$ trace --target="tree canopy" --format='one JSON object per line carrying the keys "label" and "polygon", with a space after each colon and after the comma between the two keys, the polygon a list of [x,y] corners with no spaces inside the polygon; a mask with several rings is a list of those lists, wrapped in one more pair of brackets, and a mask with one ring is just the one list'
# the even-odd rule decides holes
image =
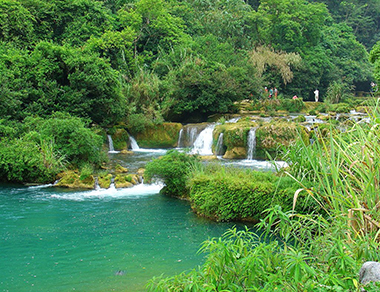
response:
{"label": "tree canopy", "polygon": [[133,116],[143,116],[152,123],[167,119],[185,121],[189,114],[204,119],[210,114],[233,111],[233,102],[247,98],[258,99],[264,86],[276,86],[285,97],[296,94],[307,100],[314,88],[320,88],[322,95],[333,82],[344,83],[350,88],[358,83],[370,83],[373,78],[372,66],[368,60],[368,53],[380,36],[378,1],[351,0],[340,2],[325,0],[195,1],[191,0],[109,0],[105,1],[85,0],[0,0],[0,66],[2,73],[0,113],[5,117],[21,121],[30,114],[48,117],[53,111],[64,111],[79,117],[88,118],[96,124],[106,125],[133,120]]}

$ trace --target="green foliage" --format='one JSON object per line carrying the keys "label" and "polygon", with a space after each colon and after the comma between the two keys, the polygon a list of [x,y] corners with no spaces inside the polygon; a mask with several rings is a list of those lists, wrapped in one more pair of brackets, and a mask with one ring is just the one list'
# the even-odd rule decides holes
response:
{"label": "green foliage", "polygon": [[133,135],[134,134],[142,131],[148,126],[152,126],[163,122],[162,114],[166,112],[160,105],[162,100],[161,95],[161,81],[156,74],[144,70],[140,70],[129,84],[125,87],[124,92],[128,103],[127,112],[127,121]]}
{"label": "green foliage", "polygon": [[54,150],[52,141],[47,141],[43,140],[38,143],[25,139],[2,139],[0,142],[0,173],[1,181],[24,183],[40,183],[53,182],[57,173],[63,169],[63,158],[57,155]]}
{"label": "green foliage", "polygon": [[219,113],[234,112],[234,106],[233,102],[249,95],[249,89],[240,83],[249,84],[246,68],[231,67],[227,68],[221,64],[210,64],[197,58],[186,61],[178,70],[170,72],[168,78],[170,82],[172,90],[170,96],[174,101],[172,112],[174,115],[187,116],[193,112],[206,116],[215,113]]}
{"label": "green foliage", "polygon": [[376,43],[376,44],[373,48],[370,53],[370,62],[374,64],[375,68],[375,77],[378,83],[380,83],[380,41]]}
{"label": "green foliage", "polygon": [[165,187],[163,188],[161,192],[168,195],[172,196],[181,197],[188,197],[188,190],[186,187],[186,181],[189,174],[192,166],[200,162],[199,158],[195,155],[188,155],[188,154],[179,152],[175,150],[170,150],[162,157],[154,160],[150,162],[146,165],[146,170],[144,176],[146,180],[151,180],[152,178],[156,178],[160,179],[165,183]]}
{"label": "green foliage", "polygon": [[[361,257],[355,257],[354,246],[343,243],[333,238],[325,243],[319,242],[309,249],[295,246],[279,244],[276,240],[266,243],[255,231],[243,230],[239,231],[235,228],[229,230],[220,238],[213,238],[203,243],[201,252],[207,253],[206,262],[197,269],[168,278],[155,278],[150,281],[147,286],[148,291],[258,291],[262,292],[277,291],[357,291],[360,287],[356,279]],[[282,219],[289,218],[287,214],[278,209],[269,215],[279,215]],[[292,222],[287,220],[288,226],[293,226]],[[368,286],[368,291],[374,291]]]}
{"label": "green foliage", "polygon": [[[24,124],[16,124],[17,132],[13,130],[14,137],[0,139],[1,156],[0,161],[0,170],[1,176],[5,181],[18,182],[53,182],[56,175],[66,167],[79,167],[81,170],[80,180],[85,180],[93,171],[93,167],[98,167],[107,159],[106,155],[102,150],[102,138],[87,127],[86,123],[79,118],[73,117],[67,114],[60,113],[56,113],[47,119],[29,117],[25,119]],[[4,125],[3,129],[8,132],[10,128]]]}
{"label": "green foliage", "polygon": [[280,98],[278,99],[264,99],[257,101],[252,102],[252,105],[250,106],[250,110],[271,111],[283,111],[283,110],[294,113],[299,112],[305,107],[304,103],[302,98],[293,99],[287,98]]}
{"label": "green foliage", "polygon": [[257,222],[261,219],[262,212],[268,208],[275,205],[280,205],[286,210],[290,210],[293,202],[293,195],[297,189],[298,185],[288,177],[279,177],[272,173],[266,173],[248,170],[212,166],[201,171],[197,170],[193,171],[188,181],[188,187],[190,190],[190,200],[193,208],[198,214],[215,219],[219,221],[240,220],[249,220]]}

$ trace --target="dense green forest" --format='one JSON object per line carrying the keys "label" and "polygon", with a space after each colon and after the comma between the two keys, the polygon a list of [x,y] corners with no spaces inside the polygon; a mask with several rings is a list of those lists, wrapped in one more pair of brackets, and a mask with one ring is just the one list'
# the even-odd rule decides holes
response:
{"label": "dense green forest", "polygon": [[[319,89],[323,98],[330,86],[338,84],[345,91],[370,91],[370,82],[380,78],[380,3],[376,0],[323,1],[281,0],[250,1],[232,0],[209,1],[189,0],[112,0],[104,1],[82,0],[0,0],[0,117],[0,132],[3,137],[0,147],[31,143],[41,150],[43,142],[50,147],[52,155],[60,155],[62,160],[70,160],[71,156],[56,140],[56,133],[49,133],[40,126],[39,118],[47,122],[55,112],[69,124],[77,118],[81,118],[81,128],[93,125],[104,127],[122,123],[129,128],[141,129],[144,125],[159,123],[165,120],[184,122],[206,120],[209,115],[235,111],[234,102],[246,99],[257,100],[263,97],[263,87],[278,87],[281,99],[297,95],[305,100],[310,100],[315,89]],[[2,171],[12,158],[1,155]],[[38,133],[32,137],[29,133],[32,129]],[[44,154],[38,158],[46,164]],[[74,159],[74,163],[80,164],[80,160]],[[101,157],[92,159],[99,162]]]}

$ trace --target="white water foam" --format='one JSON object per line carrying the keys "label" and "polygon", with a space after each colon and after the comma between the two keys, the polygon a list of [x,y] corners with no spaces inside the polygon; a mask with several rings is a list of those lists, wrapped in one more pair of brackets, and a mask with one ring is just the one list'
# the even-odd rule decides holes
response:
{"label": "white water foam", "polygon": [[132,150],[135,151],[140,149],[139,145],[138,145],[136,140],[131,136],[129,136],[129,138],[131,145]]}
{"label": "white water foam", "polygon": [[83,201],[87,199],[105,199],[112,198],[110,199],[127,198],[138,198],[144,196],[156,194],[163,188],[164,184],[160,183],[154,184],[142,184],[136,185],[130,188],[117,189],[113,186],[108,189],[102,189],[87,191],[73,192],[71,193],[53,194],[49,198],[64,200],[79,201]]}
{"label": "white water foam", "polygon": [[111,135],[107,135],[109,144],[109,149],[108,153],[118,153],[121,151],[116,151],[114,150],[113,141]]}
{"label": "white water foam", "polygon": [[244,167],[249,167],[258,170],[274,170],[287,167],[289,166],[287,162],[283,161],[274,161],[276,162],[261,160],[250,160],[246,159],[242,160],[238,160],[228,161],[224,159],[222,159],[224,164],[226,165],[230,165]]}
{"label": "white water foam", "polygon": [[213,155],[212,149],[213,135],[213,131],[215,127],[215,123],[211,125],[207,126],[198,136],[195,141],[193,146],[192,153],[198,154],[201,155]]}
{"label": "white water foam", "polygon": [[149,153],[153,153],[164,154],[169,150],[163,149],[152,149],[144,148],[140,148],[137,150],[133,150],[134,152]]}
{"label": "white water foam", "polygon": [[29,186],[28,189],[38,189],[51,187],[54,185],[52,184],[45,184],[43,185]]}
{"label": "white water foam", "polygon": [[248,134],[247,145],[248,145],[247,158],[248,160],[252,160],[254,155],[256,155],[256,128],[251,128]]}

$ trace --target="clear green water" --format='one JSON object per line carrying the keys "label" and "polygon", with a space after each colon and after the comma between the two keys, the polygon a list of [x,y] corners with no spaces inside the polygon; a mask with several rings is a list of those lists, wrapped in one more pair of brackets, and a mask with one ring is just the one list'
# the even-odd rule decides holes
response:
{"label": "clear green water", "polygon": [[234,224],[218,224],[196,217],[191,211],[187,202],[163,196],[158,194],[159,186],[141,186],[132,190],[108,190],[76,192],[49,187],[22,187],[0,186],[0,235],[1,239],[0,252],[0,290],[17,292],[32,291],[143,291],[147,281],[154,276],[164,275],[169,276],[194,268],[204,261],[204,254],[196,254],[202,242],[211,237],[219,236]]}

